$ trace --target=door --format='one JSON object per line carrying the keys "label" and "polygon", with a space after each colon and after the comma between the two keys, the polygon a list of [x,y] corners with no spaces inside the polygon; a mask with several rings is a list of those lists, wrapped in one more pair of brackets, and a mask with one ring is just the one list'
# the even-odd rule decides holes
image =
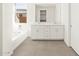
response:
{"label": "door", "polygon": [[75,3],[76,4],[72,3],[71,6],[71,26],[72,24],[71,31],[71,44],[72,48],[78,53],[79,56],[79,4]]}

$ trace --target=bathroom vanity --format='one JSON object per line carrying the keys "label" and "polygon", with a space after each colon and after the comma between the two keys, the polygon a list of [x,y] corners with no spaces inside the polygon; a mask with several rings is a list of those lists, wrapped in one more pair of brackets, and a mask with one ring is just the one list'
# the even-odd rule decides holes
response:
{"label": "bathroom vanity", "polygon": [[34,40],[63,40],[64,38],[64,25],[60,25],[46,24],[33,24],[31,27],[32,31],[31,29],[31,38]]}

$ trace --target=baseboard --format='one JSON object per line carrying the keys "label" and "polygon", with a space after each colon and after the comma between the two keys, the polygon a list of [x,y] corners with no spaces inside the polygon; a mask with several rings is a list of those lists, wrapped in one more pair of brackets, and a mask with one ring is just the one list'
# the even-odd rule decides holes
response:
{"label": "baseboard", "polygon": [[63,38],[59,39],[50,39],[42,38],[44,39],[38,38],[40,39],[36,38],[31,38],[31,40],[65,40]]}

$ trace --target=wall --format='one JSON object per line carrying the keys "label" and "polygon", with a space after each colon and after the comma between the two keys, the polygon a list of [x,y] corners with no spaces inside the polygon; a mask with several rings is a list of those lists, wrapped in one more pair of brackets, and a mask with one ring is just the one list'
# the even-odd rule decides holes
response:
{"label": "wall", "polygon": [[7,4],[3,3],[3,55],[11,55],[12,53],[12,29],[13,25],[12,27],[13,23],[12,22],[14,18],[13,9],[13,4],[11,3],[5,3]]}
{"label": "wall", "polygon": [[2,54],[2,4],[0,2],[0,57]]}
{"label": "wall", "polygon": [[27,4],[27,17],[28,21],[27,22],[27,26],[28,36],[32,35],[31,34],[31,25],[35,23],[35,4]]}
{"label": "wall", "polygon": [[62,4],[58,3],[56,5],[56,22],[54,23],[58,24],[62,24],[61,21],[61,5]]}
{"label": "wall", "polygon": [[[61,4],[59,3],[56,4],[52,5],[54,4],[50,4],[51,7],[49,7],[49,3],[47,7],[45,5],[46,8],[38,6],[37,4],[36,8],[36,12],[40,11],[37,9],[41,9],[39,8],[44,9],[50,10],[49,11],[48,15],[49,15],[47,18],[49,23],[50,22],[57,24],[61,24],[64,25],[63,22],[63,20],[61,18]],[[37,12],[36,14],[36,21],[40,22],[39,21],[39,18]],[[51,11],[52,11],[52,12],[51,13]],[[51,15],[52,15],[52,16],[51,17]]]}
{"label": "wall", "polygon": [[78,53],[79,56],[79,3],[72,3],[70,4],[71,10],[71,14],[70,12],[71,16],[71,26],[72,24],[71,31],[71,44],[72,48]]}
{"label": "wall", "polygon": [[[64,25],[64,17],[66,18],[67,16],[65,16],[66,15],[66,12],[68,13],[68,11],[66,11],[68,9],[67,6],[65,6],[66,4],[63,4],[63,3],[58,3],[56,4],[56,22],[58,24]],[[64,8],[67,8],[66,10]]]}
{"label": "wall", "polygon": [[56,19],[54,18],[56,18],[55,15],[56,11],[54,10],[56,10],[56,6],[51,4],[50,3],[50,7],[48,3],[45,7],[44,5],[43,3],[43,5],[39,6],[41,5],[36,5],[36,12],[35,10],[36,14],[36,18],[35,21],[40,22],[40,10],[47,10],[46,13],[46,19],[47,23],[53,23],[54,24]]}
{"label": "wall", "polygon": [[48,12],[47,17],[48,15],[47,20],[47,22],[50,23],[55,23],[56,18],[55,20],[56,17],[55,16],[56,10],[55,12],[56,8],[55,6],[51,8],[51,7],[48,8]]}
{"label": "wall", "polygon": [[61,17],[62,23],[63,23],[65,27],[64,26],[65,34],[64,32],[65,36],[64,34],[65,39],[64,40],[68,47],[69,45],[70,47],[70,19],[69,15],[70,17],[69,10],[69,4],[67,3],[63,4],[61,4]]}

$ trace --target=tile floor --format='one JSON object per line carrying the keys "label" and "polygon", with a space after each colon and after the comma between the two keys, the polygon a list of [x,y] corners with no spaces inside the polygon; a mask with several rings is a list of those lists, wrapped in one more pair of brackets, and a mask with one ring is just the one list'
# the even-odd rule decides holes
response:
{"label": "tile floor", "polygon": [[78,56],[75,51],[71,48],[67,47],[64,42],[65,41],[34,41],[30,39],[26,39],[20,46],[15,49],[13,55],[11,56]]}

